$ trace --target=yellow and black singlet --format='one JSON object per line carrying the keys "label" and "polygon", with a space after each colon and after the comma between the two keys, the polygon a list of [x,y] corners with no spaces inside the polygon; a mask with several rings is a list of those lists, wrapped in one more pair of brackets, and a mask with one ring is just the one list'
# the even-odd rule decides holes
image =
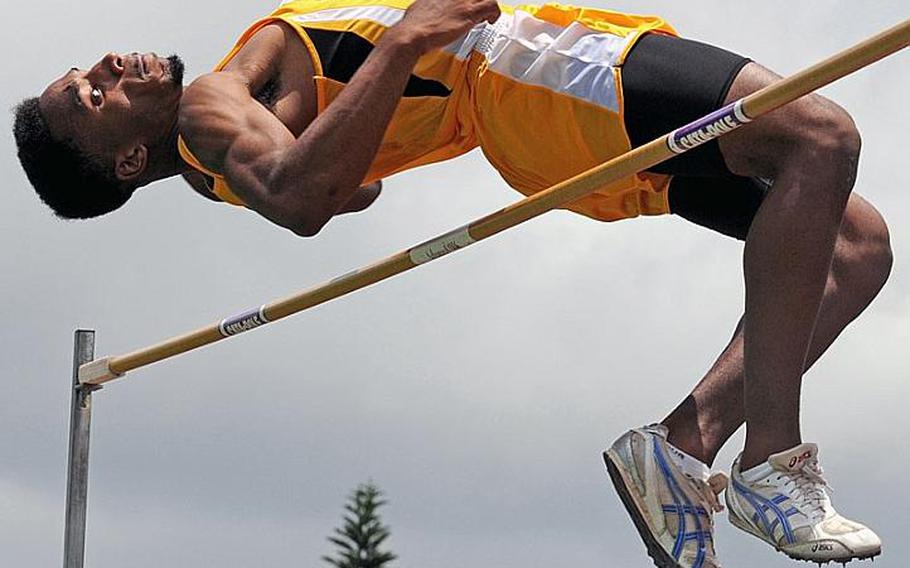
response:
{"label": "yellow and black singlet", "polygon": [[[623,121],[621,65],[636,40],[645,32],[676,34],[661,18],[551,4],[536,6],[502,6],[502,15],[495,24],[482,23],[448,46],[420,57],[364,182],[370,183],[410,168],[452,158],[478,146],[508,184],[529,196],[631,149]],[[317,110],[321,113],[338,95],[385,31],[401,20],[411,0],[289,0],[247,30],[214,71],[222,70],[260,28],[279,19],[295,29],[310,53],[316,74]],[[568,205],[567,209],[604,221],[667,213],[667,176],[645,173],[624,178]],[[243,205],[221,176],[199,163],[181,138],[178,143],[181,156],[192,166],[214,179],[214,193],[228,203]]]}

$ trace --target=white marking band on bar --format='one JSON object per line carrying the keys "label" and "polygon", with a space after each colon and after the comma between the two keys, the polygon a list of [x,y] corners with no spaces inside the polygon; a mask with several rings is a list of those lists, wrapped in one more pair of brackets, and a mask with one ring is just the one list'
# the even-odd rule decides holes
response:
{"label": "white marking band on bar", "polygon": [[681,154],[736,129],[752,120],[745,113],[743,109],[743,100],[741,99],[698,120],[680,128],[668,135],[666,141],[669,148],[674,154]]}
{"label": "white marking band on bar", "polygon": [[264,313],[266,305],[264,305],[259,308],[251,310],[226,319],[221,322],[219,326],[219,331],[223,337],[230,337],[256,328],[270,322]]}
{"label": "white marking band on bar", "polygon": [[470,234],[468,226],[464,226],[432,240],[426,242],[411,249],[409,253],[410,258],[415,265],[419,265],[443,256],[470,245],[476,242]]}

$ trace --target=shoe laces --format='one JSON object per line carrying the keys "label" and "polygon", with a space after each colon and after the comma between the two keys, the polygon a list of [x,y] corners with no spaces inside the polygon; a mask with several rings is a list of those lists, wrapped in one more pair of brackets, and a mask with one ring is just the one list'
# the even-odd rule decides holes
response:
{"label": "shoe laces", "polygon": [[787,479],[784,487],[792,500],[802,506],[805,512],[814,520],[825,516],[825,508],[828,501],[828,493],[833,492],[833,488],[829,485],[823,474],[823,470],[817,460],[809,460],[802,468],[789,472],[780,472],[779,477]]}
{"label": "shoe laces", "polygon": [[728,484],[728,478],[723,472],[716,472],[709,477],[707,481],[691,478],[697,491],[709,505],[712,512],[718,513],[723,511],[724,507],[719,498],[719,494],[725,490]]}

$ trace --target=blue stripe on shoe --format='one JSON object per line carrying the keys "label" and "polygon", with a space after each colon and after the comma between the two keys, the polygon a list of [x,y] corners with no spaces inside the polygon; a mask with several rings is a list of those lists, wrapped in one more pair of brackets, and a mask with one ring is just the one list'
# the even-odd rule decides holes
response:
{"label": "blue stripe on shoe", "polygon": [[[707,531],[703,530],[698,514],[692,512],[703,508],[694,506],[679,486],[670,468],[656,437],[652,441],[656,459],[667,484],[675,504],[663,506],[665,511],[668,506],[677,515],[678,525],[677,535],[673,550],[673,559],[678,560],[682,552],[685,542],[695,540],[698,544],[697,556],[692,568],[703,568],[706,555],[706,546],[707,540],[705,535]],[[694,521],[696,530],[692,532],[686,532],[686,514],[691,515]]]}
{"label": "blue stripe on shoe", "polygon": [[[777,494],[770,500],[752,491],[735,479],[731,479],[735,491],[741,495],[757,511],[753,516],[753,522],[760,521],[765,530],[766,534],[770,539],[774,540],[774,530],[778,525],[782,528],[788,544],[795,544],[795,539],[788,518],[799,511],[792,507],[785,512],[777,505],[789,500],[785,495]],[[777,519],[771,524],[765,514],[769,511],[773,512]]]}
{"label": "blue stripe on shoe", "polygon": [[[800,512],[794,507],[792,507],[783,513],[787,518]],[[774,530],[780,523],[780,518],[777,518],[771,525],[770,531],[772,535]],[[784,501],[788,499],[785,496]]]}
{"label": "blue stripe on shoe", "polygon": [[662,505],[662,511],[669,513],[674,513],[678,515],[683,514],[698,515],[706,517],[710,516],[703,507],[697,505],[694,509],[689,506],[684,506],[681,508],[675,505]]}
{"label": "blue stripe on shoe", "polygon": [[[674,501],[674,505],[678,510],[682,506],[679,499],[678,490],[675,481],[670,472],[667,464],[657,440],[655,436],[652,441],[656,459],[662,474],[670,489],[671,496]],[[676,539],[672,553],[674,559],[678,560],[681,554],[685,537],[686,529],[685,515],[677,515],[678,528]]]}

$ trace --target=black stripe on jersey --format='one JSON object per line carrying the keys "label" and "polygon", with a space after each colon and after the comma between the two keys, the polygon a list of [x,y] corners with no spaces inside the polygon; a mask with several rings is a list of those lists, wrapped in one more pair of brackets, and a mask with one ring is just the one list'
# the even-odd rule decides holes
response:
{"label": "black stripe on jersey", "polygon": [[[305,28],[307,34],[315,46],[320,59],[324,75],[329,78],[344,83],[348,83],[357,70],[370,54],[374,46],[367,40],[352,32]],[[433,80],[424,79],[412,74],[409,79],[404,92],[404,97],[414,97],[425,96],[446,97],[451,94],[451,90],[443,83]]]}

